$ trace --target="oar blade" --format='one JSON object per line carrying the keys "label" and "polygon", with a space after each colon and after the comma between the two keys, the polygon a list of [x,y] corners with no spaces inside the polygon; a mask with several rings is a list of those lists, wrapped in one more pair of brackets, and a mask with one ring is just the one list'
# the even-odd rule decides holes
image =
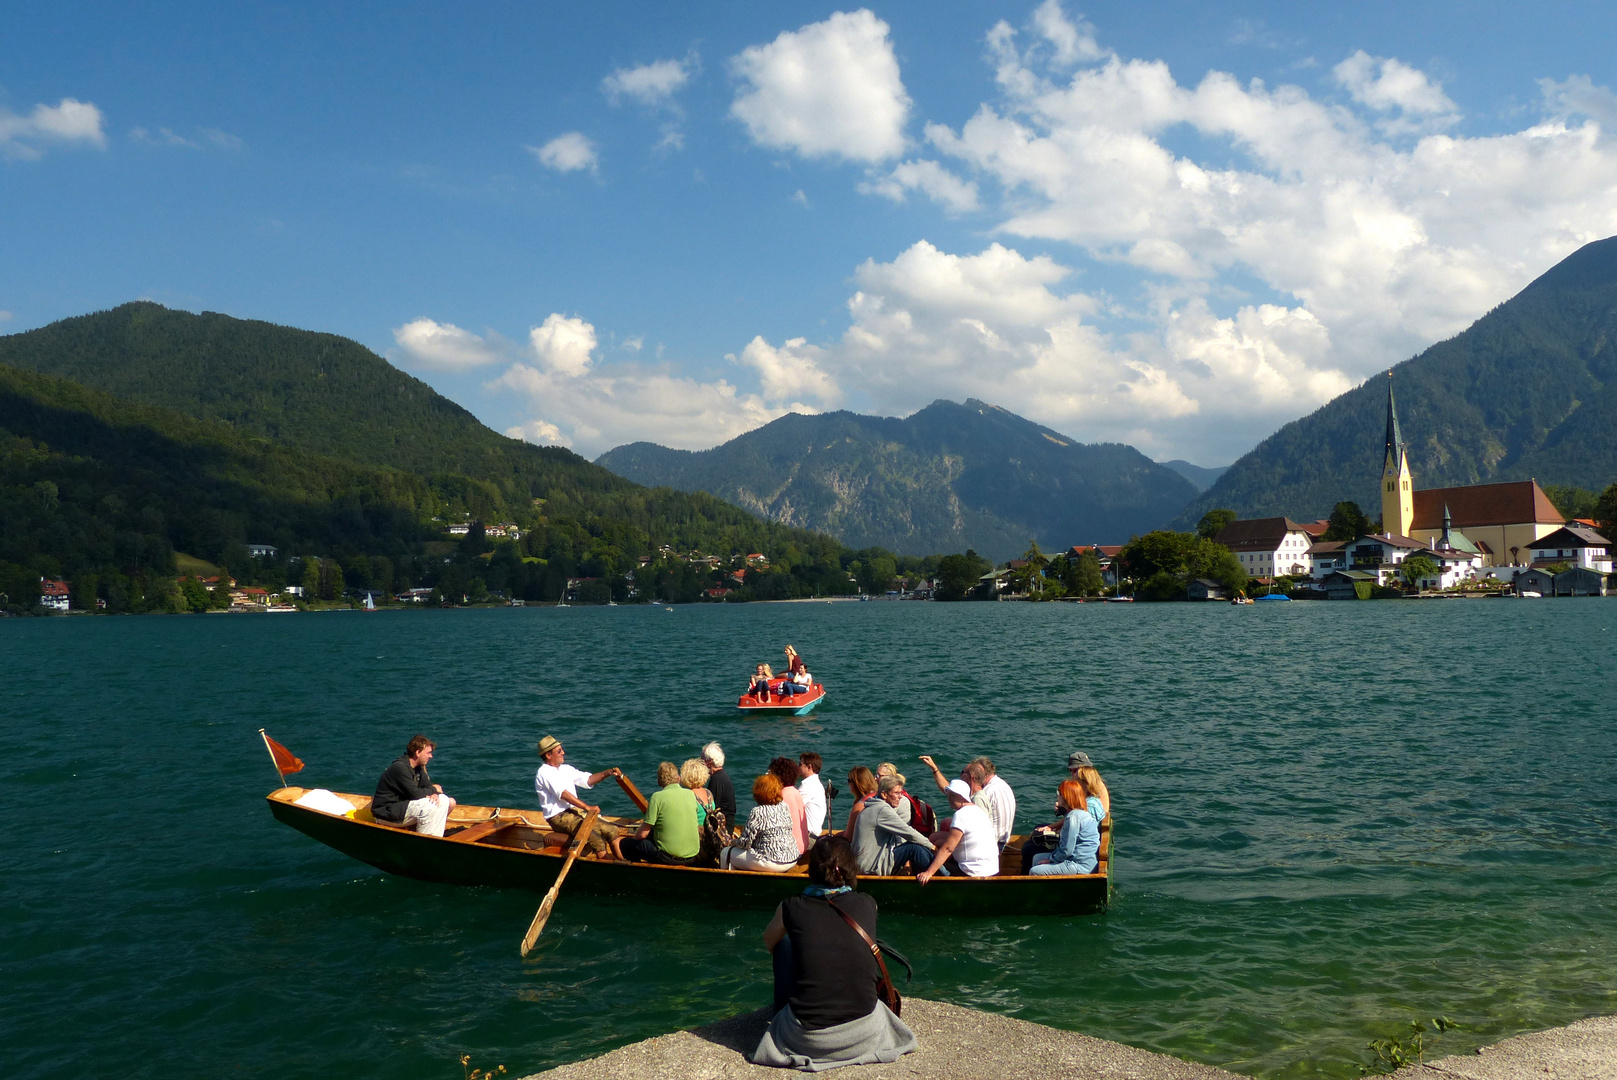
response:
{"label": "oar blade", "polygon": [[520,956],[526,958],[535,945],[551,913],[563,882],[575,861],[592,834],[599,817],[599,810],[592,810],[585,818],[570,844],[567,856],[554,883],[544,898],[520,945]]}
{"label": "oar blade", "polygon": [[521,943],[520,954],[524,959],[532,951],[550,916],[559,892],[559,885],[553,887],[546,895],[535,915]]}

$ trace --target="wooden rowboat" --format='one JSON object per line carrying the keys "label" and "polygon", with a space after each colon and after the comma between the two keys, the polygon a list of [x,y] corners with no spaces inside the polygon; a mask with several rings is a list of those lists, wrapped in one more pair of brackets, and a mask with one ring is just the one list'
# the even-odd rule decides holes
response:
{"label": "wooden rowboat", "polygon": [[802,694],[780,696],[778,692],[785,679],[777,678],[771,681],[772,693],[766,698],[756,697],[750,694],[743,694],[738,701],[738,708],[745,713],[784,713],[796,716],[806,716],[825,698],[826,690],[822,683],[813,683],[809,692]]}
{"label": "wooden rowboat", "polygon": [[[294,804],[310,789],[286,786],[266,796],[275,819],[345,854],[390,873],[442,883],[545,891],[554,881],[564,861],[567,835],[552,830],[536,811],[458,805],[450,816],[448,836],[430,837],[372,818],[369,797],[337,793],[355,809],[345,816]],[[923,887],[912,877],[861,876],[859,889],[877,898],[884,912],[981,916],[1074,915],[1105,910],[1110,894],[1111,818],[1103,823],[1097,872],[1084,876],[1020,876],[1020,837],[1015,837],[1002,855],[1002,874],[992,878],[937,877]],[[803,889],[805,868],[777,874],[621,862],[578,858],[567,880],[568,892],[728,907],[767,909]],[[629,819],[602,817],[625,828],[635,823]]]}

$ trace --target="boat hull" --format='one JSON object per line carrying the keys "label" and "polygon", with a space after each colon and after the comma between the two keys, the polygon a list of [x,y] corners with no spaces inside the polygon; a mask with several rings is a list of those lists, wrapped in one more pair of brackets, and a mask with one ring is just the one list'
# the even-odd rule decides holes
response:
{"label": "boat hull", "polygon": [[[560,847],[546,844],[546,830],[518,824],[472,843],[431,836],[293,805],[305,789],[288,787],[267,797],[275,819],[340,852],[389,873],[439,883],[546,891],[554,882],[565,858]],[[885,912],[931,915],[1002,916],[1087,914],[1104,910],[1110,898],[1109,857],[1096,875],[972,878],[936,878],[923,887],[912,877],[860,877],[859,890],[875,897]],[[567,892],[729,908],[769,908],[802,890],[807,881],[803,873],[775,874],[578,859],[567,877]],[[1103,851],[1108,853],[1110,827],[1104,832]],[[489,814],[493,808],[460,808]],[[345,796],[355,803],[368,800]]]}
{"label": "boat hull", "polygon": [[823,684],[814,683],[810,693],[781,698],[772,696],[764,702],[751,695],[743,695],[738,700],[738,708],[742,713],[785,714],[795,716],[805,716],[811,713],[826,696],[826,690]]}

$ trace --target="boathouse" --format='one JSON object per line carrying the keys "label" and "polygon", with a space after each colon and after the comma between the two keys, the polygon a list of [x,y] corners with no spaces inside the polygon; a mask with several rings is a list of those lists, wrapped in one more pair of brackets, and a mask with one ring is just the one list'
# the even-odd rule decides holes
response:
{"label": "boathouse", "polygon": [[1343,600],[1368,599],[1370,590],[1378,583],[1378,574],[1357,570],[1333,571],[1324,578],[1324,589],[1327,600]]}
{"label": "boathouse", "polygon": [[1190,582],[1187,593],[1189,600],[1197,601],[1218,600],[1227,600],[1231,598],[1231,593],[1229,588],[1219,582],[1203,578],[1199,578]]}
{"label": "boathouse", "polygon": [[1606,596],[1610,590],[1610,582],[1607,574],[1582,566],[1576,566],[1554,575],[1551,593],[1556,596]]}
{"label": "boathouse", "polygon": [[1539,568],[1528,568],[1517,574],[1513,581],[1513,586],[1517,594],[1536,593],[1541,596],[1553,596],[1554,578],[1547,570]]}

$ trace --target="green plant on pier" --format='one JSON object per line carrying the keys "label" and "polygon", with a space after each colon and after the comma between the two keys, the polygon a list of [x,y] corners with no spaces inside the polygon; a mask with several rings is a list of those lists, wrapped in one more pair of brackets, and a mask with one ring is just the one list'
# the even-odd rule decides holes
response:
{"label": "green plant on pier", "polygon": [[1389,1073],[1407,1065],[1420,1064],[1423,1060],[1427,1030],[1431,1031],[1434,1039],[1450,1029],[1459,1026],[1444,1016],[1437,1016],[1428,1021],[1416,1020],[1409,1023],[1410,1033],[1406,1036],[1394,1035],[1384,1039],[1371,1040],[1367,1045],[1375,1054],[1375,1058],[1371,1063],[1360,1066],[1362,1075],[1377,1075]]}

